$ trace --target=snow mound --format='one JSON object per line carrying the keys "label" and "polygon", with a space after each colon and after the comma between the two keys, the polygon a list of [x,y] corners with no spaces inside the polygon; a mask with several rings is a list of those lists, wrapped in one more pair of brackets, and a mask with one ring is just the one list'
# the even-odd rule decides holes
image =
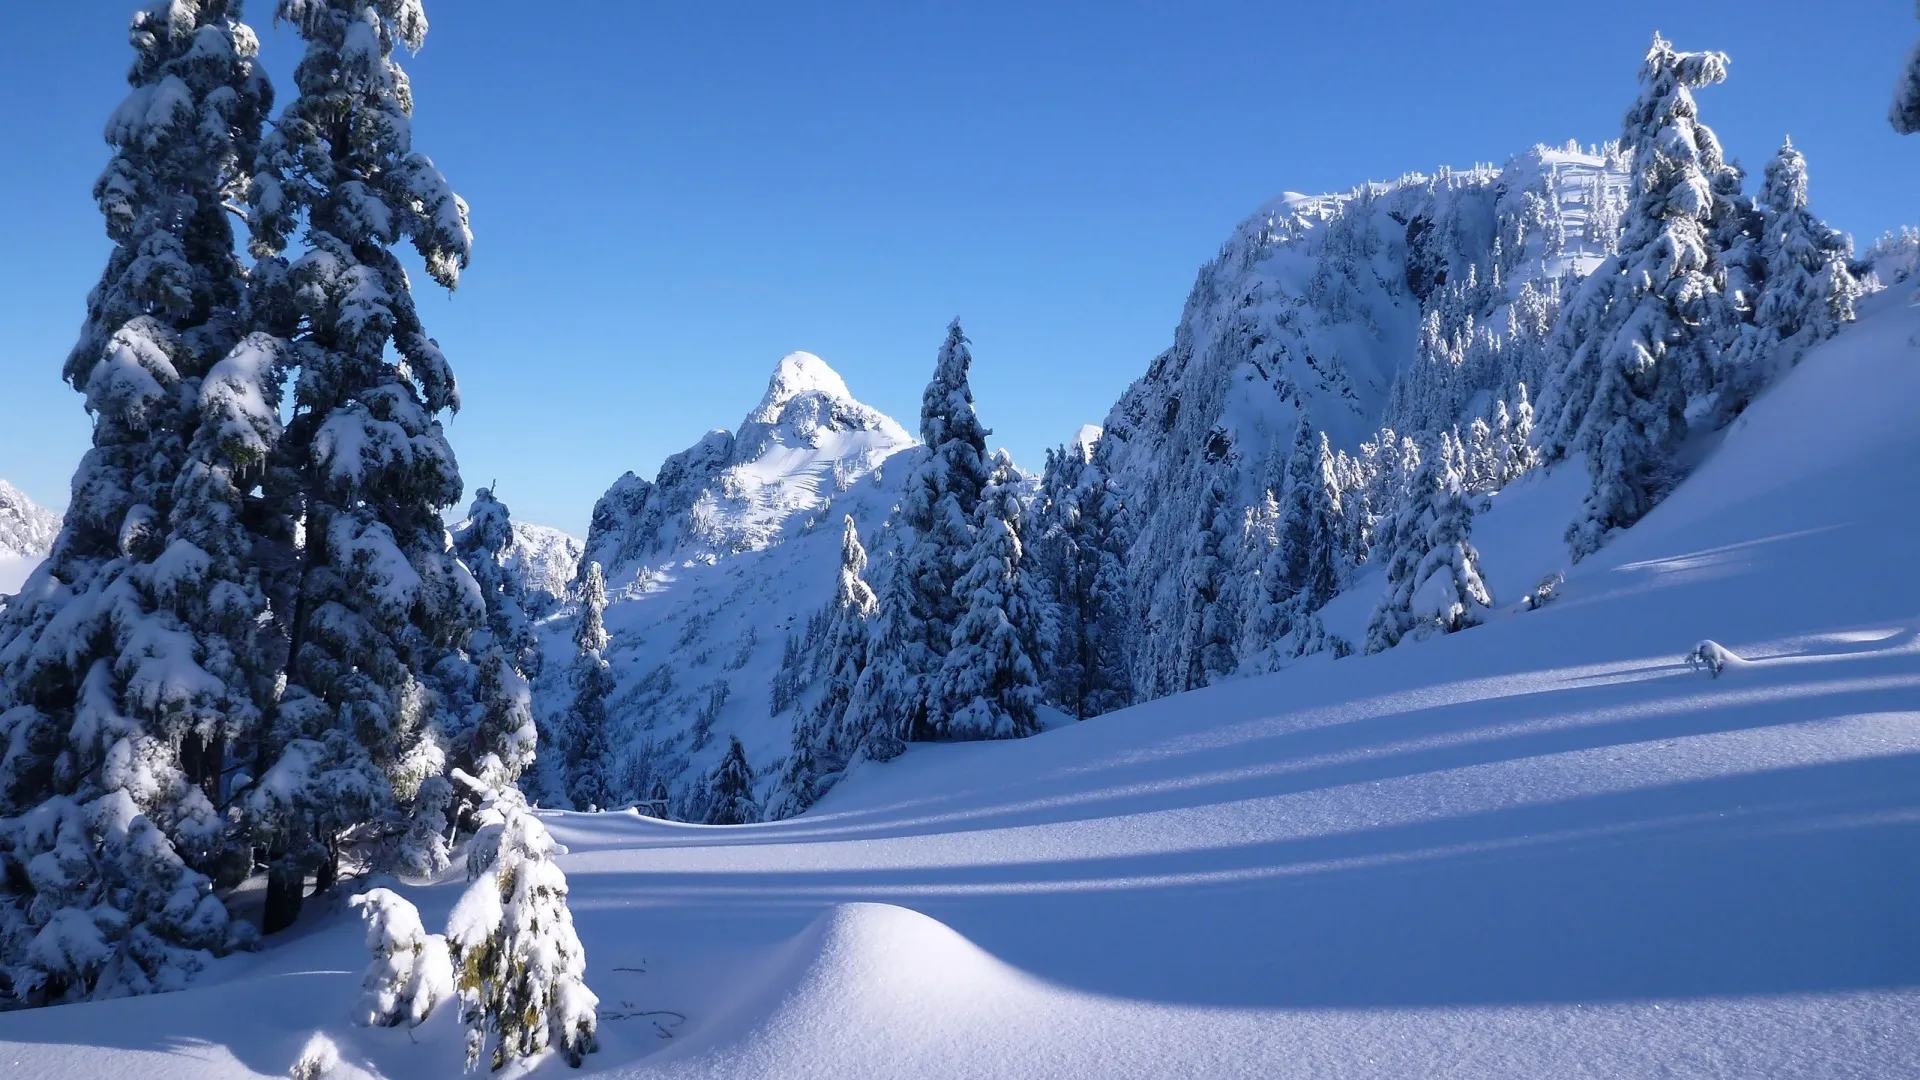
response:
{"label": "snow mound", "polygon": [[[1032,979],[1003,964],[942,923],[918,912],[889,904],[855,903],[835,905],[820,915],[769,964],[757,985],[705,1031],[651,1063],[667,1074],[747,1078],[839,1075],[840,1063],[861,1061],[866,1076],[997,1075],[993,1069],[976,1072],[962,1065],[982,1031],[1017,1023],[1017,1012],[1044,990]],[[816,1063],[812,1072],[800,1063]]]}

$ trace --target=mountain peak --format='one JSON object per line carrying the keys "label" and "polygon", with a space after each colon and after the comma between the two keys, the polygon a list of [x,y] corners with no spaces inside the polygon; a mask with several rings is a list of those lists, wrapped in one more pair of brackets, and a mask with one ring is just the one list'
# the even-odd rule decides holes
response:
{"label": "mountain peak", "polygon": [[51,549],[61,527],[61,516],[38,506],[5,480],[0,479],[0,599],[18,589],[29,573]]}
{"label": "mountain peak", "polygon": [[819,356],[805,351],[794,351],[781,358],[772,374],[767,391],[760,404],[749,418],[749,422],[772,423],[777,421],[785,405],[802,394],[815,393],[837,400],[855,401],[841,376]]}

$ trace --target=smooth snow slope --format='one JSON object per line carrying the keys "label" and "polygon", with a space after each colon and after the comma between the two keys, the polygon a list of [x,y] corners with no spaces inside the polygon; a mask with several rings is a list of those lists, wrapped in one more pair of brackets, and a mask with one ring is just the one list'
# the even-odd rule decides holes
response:
{"label": "smooth snow slope", "polygon": [[[627,1078],[1054,1077],[1920,1077],[1920,568],[1912,557],[1920,491],[1920,312],[1881,296],[1858,325],[1814,354],[1762,399],[1672,500],[1569,576],[1560,601],[1462,634],[1370,658],[1311,661],[1279,674],[1162,700],[1021,742],[927,747],[852,777],[801,819],[721,830],[618,815],[554,815],[606,1037],[584,1074]],[[0,1016],[0,1069],[43,1078],[282,1075],[315,1026],[336,1036],[353,1075],[454,1076],[458,1056],[449,1008],[418,1033],[355,1030],[345,1023],[363,961],[357,924],[320,916],[263,955],[225,964],[231,981],[175,995]],[[1704,636],[1753,661],[1714,680],[1679,661]],[[411,891],[431,923],[444,917],[459,883]]]}

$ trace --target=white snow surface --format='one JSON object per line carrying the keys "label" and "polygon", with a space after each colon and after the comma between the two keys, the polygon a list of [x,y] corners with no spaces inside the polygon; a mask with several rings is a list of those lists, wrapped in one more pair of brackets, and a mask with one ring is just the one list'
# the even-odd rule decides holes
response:
{"label": "white snow surface", "polygon": [[[1511,489],[1475,525],[1502,610],[1484,627],[1372,657],[1326,659],[1141,706],[1018,742],[915,747],[895,762],[858,771],[803,817],[765,825],[704,828],[615,813],[549,815],[602,1014],[603,1049],[581,1074],[625,1078],[1061,1077],[1638,1078],[1643,1077],[1920,1078],[1920,565],[1911,556],[1920,491],[1920,312],[1885,294],[1865,303],[1861,323],[1814,352],[1753,406],[1669,502],[1574,570],[1546,608],[1520,613],[1512,593],[1560,566],[1566,470]],[[349,1025],[363,956],[357,919],[317,903],[310,918],[258,955],[219,962],[206,985],[181,993],[0,1016],[0,1072],[54,1079],[283,1076],[317,1029],[339,1047],[338,1077],[453,1077],[460,1057],[451,1007],[412,1033]],[[1704,637],[1750,661],[1711,679],[1681,659]],[[462,887],[454,881],[403,890],[437,928]]]}

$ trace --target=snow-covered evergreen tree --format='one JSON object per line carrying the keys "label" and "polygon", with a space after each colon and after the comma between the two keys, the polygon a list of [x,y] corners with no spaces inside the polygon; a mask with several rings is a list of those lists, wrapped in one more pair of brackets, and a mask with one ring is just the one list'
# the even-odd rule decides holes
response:
{"label": "snow-covered evergreen tree", "polygon": [[881,598],[877,617],[868,624],[868,657],[851,695],[841,726],[840,742],[849,749],[850,758],[864,757],[880,761],[891,760],[903,751],[917,709],[924,709],[928,686],[926,645],[917,637],[918,626],[912,611],[913,578],[908,574],[905,557],[895,552],[881,577]]}
{"label": "snow-covered evergreen tree", "polygon": [[[93,416],[93,445],[74,476],[71,507],[47,561],[0,617],[0,1002],[38,1003],[179,987],[210,955],[242,940],[201,870],[231,879],[246,870],[245,854],[231,842],[213,801],[224,798],[229,747],[252,736],[271,689],[272,645],[259,642],[265,594],[226,541],[245,527],[210,519],[225,476],[209,476],[216,439],[241,432],[203,427],[226,420],[220,399],[203,406],[203,386],[244,333],[246,274],[236,255],[227,205],[244,198],[271,92],[256,64],[257,41],[232,0],[145,6],[132,17],[130,91],[109,119],[105,136],[114,154],[93,190],[113,247],[64,372]],[[248,419],[268,418],[271,401],[256,401]]]}
{"label": "snow-covered evergreen tree", "polygon": [[1461,478],[1451,463],[1456,455],[1443,448],[1424,457],[1408,499],[1395,522],[1394,554],[1387,573],[1387,587],[1369,622],[1366,650],[1371,653],[1391,648],[1410,635],[1419,638],[1431,633],[1449,633],[1480,623],[1493,601],[1479,572],[1478,556],[1470,541],[1472,510],[1462,493]]}
{"label": "snow-covered evergreen tree", "polygon": [[1527,383],[1517,384],[1510,433],[1503,456],[1504,483],[1509,483],[1540,463],[1540,452],[1534,443],[1535,417],[1533,406],[1529,397]]}
{"label": "snow-covered evergreen tree", "polygon": [[1584,452],[1593,483],[1580,518],[1566,532],[1575,559],[1597,550],[1611,530],[1634,524],[1678,482],[1673,452],[1687,431],[1688,385],[1721,368],[1719,350],[1734,317],[1721,290],[1725,282],[1712,227],[1727,214],[1722,182],[1728,170],[1713,132],[1699,121],[1692,90],[1724,81],[1728,61],[1723,53],[1680,53],[1657,34],[1641,71],[1642,93],[1626,117],[1624,143],[1633,150],[1632,199],[1618,253],[1584,281],[1563,313],[1555,338],[1565,358],[1555,380],[1546,447],[1553,456]]}
{"label": "snow-covered evergreen tree", "polygon": [[1258,576],[1260,587],[1247,596],[1250,639],[1242,651],[1265,670],[1276,666],[1277,648],[1290,634],[1299,637],[1309,618],[1337,593],[1342,568],[1341,539],[1343,524],[1334,454],[1324,433],[1316,434],[1304,416],[1298,420],[1271,511],[1273,539]]}
{"label": "snow-covered evergreen tree", "polygon": [[568,793],[576,809],[603,808],[614,798],[608,760],[610,748],[608,728],[607,701],[615,688],[611,667],[602,655],[610,640],[604,625],[604,612],[607,601],[603,569],[597,561],[591,561],[585,569],[580,589],[580,610],[574,636],[576,656],[572,673],[574,695],[570,711],[567,779]]}
{"label": "snow-covered evergreen tree", "polygon": [[843,523],[842,556],[825,635],[815,668],[823,682],[821,695],[812,708],[822,719],[822,729],[830,735],[835,755],[849,753],[852,747],[838,730],[854,688],[865,666],[869,644],[868,625],[878,611],[878,598],[865,580],[868,558],[852,515],[845,516]]}
{"label": "snow-covered evergreen tree", "polygon": [[533,764],[536,752],[537,734],[533,718],[530,688],[500,647],[489,647],[476,661],[479,673],[476,697],[479,715],[471,733],[469,751],[475,761],[492,754],[501,761],[509,779],[516,779]]}
{"label": "snow-covered evergreen tree", "polygon": [[[1467,460],[1466,485],[1469,491],[1476,493],[1487,493],[1498,489],[1500,485],[1500,445],[1495,441],[1494,425],[1487,422],[1486,418],[1476,416],[1470,423],[1464,449]],[[1500,402],[1495,423],[1507,423],[1504,413],[1504,402]]]}
{"label": "snow-covered evergreen tree", "polygon": [[493,1070],[551,1049],[576,1067],[597,1048],[597,998],[585,983],[586,958],[567,905],[568,888],[565,876],[552,860],[562,850],[512,786],[489,782],[456,770],[454,775],[483,800],[480,817],[488,822],[490,856],[450,914],[446,941],[452,956],[466,1039],[468,1069],[475,1067],[493,1042],[490,1063]]}
{"label": "snow-covered evergreen tree", "polygon": [[841,772],[858,748],[862,732],[848,723],[849,706],[867,662],[871,644],[868,626],[878,612],[878,600],[865,578],[868,559],[851,514],[843,522],[842,555],[834,596],[823,613],[823,628],[811,664],[817,689],[812,700],[803,704],[794,728],[793,748],[768,812],[771,818],[789,817],[804,811],[822,792],[827,778]]}
{"label": "snow-covered evergreen tree", "polygon": [[454,535],[454,547],[479,587],[486,611],[486,627],[468,643],[476,654],[492,646],[501,649],[517,671],[530,680],[539,676],[541,653],[526,608],[526,587],[522,576],[509,568],[506,561],[516,540],[510,512],[490,488],[479,488],[469,508],[465,526]]}
{"label": "snow-covered evergreen tree", "polygon": [[293,414],[279,447],[302,528],[288,676],[247,811],[254,836],[271,861],[267,924],[283,925],[299,907],[301,876],[312,871],[325,886],[334,876],[342,833],[358,823],[403,812],[425,779],[444,770],[440,707],[424,676],[485,621],[479,589],[454,553],[439,512],[457,501],[463,486],[438,416],[460,404],[451,366],[420,323],[407,275],[391,246],[409,239],[435,282],[452,290],[472,251],[466,206],[427,157],[411,147],[413,91],[393,52],[421,47],[428,25],[418,0],[281,0],[277,13],[307,44],[295,76],[298,93],[262,144],[249,202],[253,252],[273,268],[297,237],[305,249],[283,267],[297,317],[291,344],[298,367]]}
{"label": "snow-covered evergreen tree", "polygon": [[1264,471],[1271,480],[1260,497],[1244,511],[1238,556],[1232,571],[1241,586],[1241,637],[1239,645],[1239,667],[1254,673],[1272,670],[1270,646],[1284,634],[1285,620],[1291,595],[1284,571],[1284,560],[1280,547],[1281,504],[1278,492],[1285,492],[1285,464],[1272,461]]}
{"label": "snow-covered evergreen tree", "polygon": [[419,877],[433,877],[451,865],[452,824],[456,809],[457,791],[446,776],[432,776],[423,782],[414,804],[407,831],[400,839],[395,860],[399,869]]}
{"label": "snow-covered evergreen tree", "polygon": [[931,695],[954,631],[968,603],[957,587],[964,560],[973,547],[980,496],[991,478],[985,440],[988,433],[975,414],[969,379],[971,359],[968,341],[957,319],[950,324],[932,378],[923,395],[920,430],[925,456],[906,481],[899,517],[910,531],[910,540],[892,574],[899,575],[904,608],[889,613],[888,633],[879,642],[887,650],[885,682],[890,709],[904,710],[902,722],[909,740],[936,736],[930,712]]}
{"label": "snow-covered evergreen tree", "polygon": [[705,823],[716,825],[748,824],[762,820],[761,810],[753,795],[754,773],[746,757],[744,748],[737,736],[730,736],[729,748],[708,780],[708,810]]}
{"label": "snow-covered evergreen tree", "polygon": [[1766,284],[1757,305],[1755,327],[1774,343],[1787,343],[1794,354],[1837,333],[1840,327],[1854,318],[1854,303],[1864,291],[1851,270],[1851,238],[1820,221],[1809,209],[1806,159],[1788,140],[1767,166],[1760,201],[1766,220],[1765,242]]}
{"label": "snow-covered evergreen tree", "polygon": [[1347,565],[1341,541],[1342,512],[1335,456],[1326,433],[1319,432],[1316,441],[1303,449],[1297,436],[1294,456],[1290,458],[1288,475],[1289,495],[1283,506],[1281,529],[1282,550],[1288,553],[1285,572],[1292,585],[1290,607],[1285,620],[1293,641],[1289,648],[1294,657],[1317,650],[1316,641],[1324,638],[1324,630],[1314,630],[1317,613],[1337,594]]}
{"label": "snow-covered evergreen tree", "polygon": [[1025,564],[1026,554],[1017,529],[1022,512],[1011,482],[996,482],[983,493],[974,547],[965,557],[965,568],[955,587],[967,606],[954,630],[931,701],[932,726],[939,736],[954,739],[1018,738],[1038,731],[1037,708],[1041,701],[1038,668],[1032,657],[1040,650],[1045,614]]}
{"label": "snow-covered evergreen tree", "polygon": [[1078,719],[1096,716],[1132,703],[1126,654],[1131,598],[1125,563],[1129,539],[1125,505],[1100,456],[1098,441],[1084,439],[1050,452],[1042,477],[1035,568],[1057,613],[1057,641],[1046,652],[1044,678],[1049,698]]}
{"label": "snow-covered evergreen tree", "polygon": [[377,888],[351,898],[350,905],[360,911],[367,926],[366,945],[373,958],[362,980],[363,992],[356,1021],[365,1026],[393,1027],[403,1025],[412,1029],[424,1021],[440,1003],[455,996],[454,971],[444,936],[427,934],[416,907],[392,890]]}
{"label": "snow-covered evergreen tree", "polygon": [[1871,245],[1859,261],[1869,269],[1863,279],[1869,290],[1876,286],[1887,288],[1912,280],[1920,270],[1920,230],[1910,226],[1904,226],[1897,230],[1889,230]]}
{"label": "snow-covered evergreen tree", "polygon": [[1186,562],[1187,578],[1182,584],[1187,600],[1183,633],[1182,689],[1195,689],[1234,672],[1237,665],[1236,646],[1240,621],[1236,582],[1231,579],[1232,546],[1240,531],[1232,518],[1232,502],[1226,473],[1216,471],[1201,500]]}

